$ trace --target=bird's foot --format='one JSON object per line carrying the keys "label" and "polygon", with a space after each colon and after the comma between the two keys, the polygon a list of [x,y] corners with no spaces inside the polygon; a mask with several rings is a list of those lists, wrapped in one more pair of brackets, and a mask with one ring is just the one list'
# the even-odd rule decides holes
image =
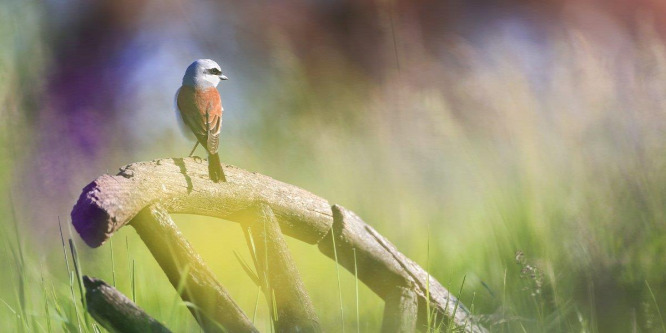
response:
{"label": "bird's foot", "polygon": [[198,163],[202,163],[203,161],[203,159],[199,156],[194,155],[194,156],[191,157],[195,160],[194,161]]}

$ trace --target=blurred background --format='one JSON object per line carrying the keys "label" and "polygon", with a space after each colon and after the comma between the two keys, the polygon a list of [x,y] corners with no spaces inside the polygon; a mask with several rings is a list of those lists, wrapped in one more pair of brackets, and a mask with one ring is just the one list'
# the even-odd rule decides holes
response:
{"label": "blurred background", "polygon": [[[66,266],[59,230],[76,241],[83,272],[113,284],[173,331],[196,331],[196,323],[134,231],[127,227],[99,249],[86,248],[70,226],[69,213],[84,186],[103,173],[115,174],[119,167],[132,162],[187,155],[193,144],[180,133],[172,103],[186,67],[197,58],[214,58],[230,79],[219,86],[225,110],[221,144],[222,161],[291,183],[353,210],[456,294],[493,331],[595,332],[666,331],[661,313],[666,310],[666,2],[654,0],[376,0],[248,1],[122,0],[0,0],[0,217],[0,264],[0,331],[93,331],[83,314],[72,268]],[[353,275],[343,271],[338,291],[334,262],[319,254],[316,247],[288,240],[324,327],[333,332],[345,328],[378,332],[384,303],[364,285],[356,295]],[[241,306],[262,330],[270,330],[265,303],[232,254],[249,257],[239,226],[219,219],[179,215],[174,220]]]}

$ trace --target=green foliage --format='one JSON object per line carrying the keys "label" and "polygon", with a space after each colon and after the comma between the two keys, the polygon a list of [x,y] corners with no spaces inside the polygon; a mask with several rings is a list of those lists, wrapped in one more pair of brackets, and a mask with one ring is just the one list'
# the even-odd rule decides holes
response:
{"label": "green foliage", "polygon": [[[280,78],[263,86],[246,110],[225,110],[249,114],[242,124],[225,123],[224,161],[292,183],[355,211],[447,287],[494,332],[592,332],[663,331],[666,294],[666,108],[666,53],[662,42],[647,34],[639,37],[634,56],[614,65],[601,48],[573,32],[566,32],[553,43],[549,65],[539,71],[549,78],[535,84],[530,72],[518,63],[509,45],[491,44],[484,57],[469,56],[459,68],[448,67],[417,47],[401,51],[400,66],[375,82],[354,69],[327,72],[314,79],[287,46],[279,46],[268,77]],[[154,260],[130,228],[123,229],[99,250],[77,244],[78,258],[73,252],[79,236],[67,233],[69,221],[63,217],[61,234],[57,235],[58,212],[42,224],[25,219],[13,181],[30,145],[17,146],[8,134],[33,130],[22,109],[37,109],[27,101],[40,94],[42,87],[24,88],[45,63],[37,28],[21,32],[25,38],[14,38],[16,20],[3,11],[0,26],[0,58],[7,71],[0,86],[0,148],[0,217],[0,261],[5,268],[0,280],[0,332],[66,331],[95,332],[94,321],[86,316],[77,282],[83,273],[109,281],[173,331],[197,331],[196,323]],[[309,245],[288,240],[325,330],[335,332],[344,325],[365,332],[381,328],[382,302],[370,290]],[[237,260],[249,251],[237,225],[206,218],[177,215],[178,225],[247,314],[270,331],[271,308],[257,293],[257,286]],[[12,7],[32,22],[41,13],[13,2]],[[428,311],[429,328],[455,329]],[[34,68],[6,65],[22,58],[34,59]],[[438,78],[424,87],[420,80],[429,75]],[[45,225],[49,235],[38,234]],[[358,315],[340,317],[355,310]]]}

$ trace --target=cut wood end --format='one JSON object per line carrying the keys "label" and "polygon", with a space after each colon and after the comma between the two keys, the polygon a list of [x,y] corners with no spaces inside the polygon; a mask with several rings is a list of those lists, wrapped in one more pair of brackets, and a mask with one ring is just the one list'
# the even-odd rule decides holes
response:
{"label": "cut wood end", "polygon": [[88,246],[95,248],[101,246],[113,233],[113,219],[107,211],[99,205],[98,195],[99,193],[98,182],[101,177],[89,184],[83,189],[82,193],[74,207],[71,213],[71,219],[76,231]]}

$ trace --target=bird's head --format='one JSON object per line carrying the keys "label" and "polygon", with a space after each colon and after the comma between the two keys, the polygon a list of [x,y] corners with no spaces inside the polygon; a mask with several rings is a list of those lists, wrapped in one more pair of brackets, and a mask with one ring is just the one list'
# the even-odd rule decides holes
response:
{"label": "bird's head", "polygon": [[220,66],[215,61],[208,59],[200,59],[193,62],[187,69],[183,78],[183,85],[189,85],[189,86],[205,88],[210,87],[216,87],[221,80],[225,80],[229,79],[224,75],[223,76]]}

